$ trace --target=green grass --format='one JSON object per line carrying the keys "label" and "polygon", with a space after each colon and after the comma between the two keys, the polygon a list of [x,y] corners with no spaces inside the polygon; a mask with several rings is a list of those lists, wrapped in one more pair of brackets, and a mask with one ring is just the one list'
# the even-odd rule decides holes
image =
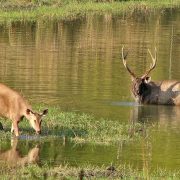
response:
{"label": "green grass", "polygon": [[[49,107],[49,112],[47,117],[43,120],[43,124],[42,128],[43,134],[40,141],[46,140],[52,137],[64,137],[68,139],[77,143],[83,143],[85,142],[95,144],[102,144],[111,145],[114,143],[134,141],[140,138],[147,138],[148,131],[147,128],[140,124],[126,124],[119,121],[113,121],[106,119],[101,118],[97,119],[91,115],[82,113],[68,112],[62,112],[60,108],[56,107]],[[116,167],[116,171],[111,172],[107,170],[107,167],[98,167],[91,165],[82,165],[77,167],[73,167],[68,165],[61,165],[54,167],[47,165],[39,166],[36,164],[22,167],[18,166],[16,167],[8,165],[0,161],[0,179],[11,179],[12,176],[14,180],[15,179],[59,179],[63,178],[68,179],[77,179],[83,168],[83,173],[85,177],[90,178],[105,179],[110,177],[114,179],[130,177],[131,175],[136,176],[135,172],[128,166],[122,166]],[[0,131],[0,143],[2,143],[8,138],[9,140],[11,136],[10,129],[11,125],[11,121],[7,119],[1,119],[0,121],[3,125],[6,131]],[[35,133],[33,129],[29,126],[28,120],[24,119],[19,125],[21,129],[21,134],[26,136],[30,135],[31,137]],[[45,108],[38,105],[34,108],[39,111]],[[139,175],[141,176],[141,172]]]}
{"label": "green grass", "polygon": [[37,165],[29,165],[29,166],[14,168],[6,167],[1,166],[0,169],[1,175],[0,173],[0,178],[6,180],[6,179],[10,179],[13,177],[14,180],[17,179],[71,179],[79,179],[80,176],[89,179],[126,179],[128,180],[133,179],[131,180],[138,179],[171,179],[176,180],[174,179],[179,179],[180,175],[180,171],[173,171],[169,172],[164,169],[160,169],[154,170],[150,172],[149,173],[147,169],[140,170],[136,169],[134,170],[131,166],[125,165],[127,166],[123,165],[117,167],[113,167],[116,169],[114,170],[108,170],[108,167],[102,166],[101,167],[90,165],[86,165],[82,166],[74,167],[67,165],[63,165],[65,166],[60,165],[55,167],[50,167],[46,165],[40,167]]}
{"label": "green grass", "polygon": [[112,1],[110,4],[108,1],[96,2],[93,0],[69,0],[71,1],[63,0],[40,0],[28,1],[26,0],[22,1],[18,0],[14,1],[10,0],[5,0],[0,2],[0,21],[31,20],[36,20],[41,19],[45,20],[50,19],[71,19],[79,17],[83,17],[89,13],[94,14],[100,14],[109,13],[116,14],[132,15],[135,11],[140,11],[144,13],[154,12],[156,10],[160,10],[166,8],[178,8],[180,5],[180,0],[148,1]]}
{"label": "green grass", "polygon": [[[68,112],[62,112],[60,108],[56,107],[49,107],[49,112],[48,116],[44,119],[43,124],[43,135],[41,140],[46,139],[53,136],[64,137],[68,138],[69,140],[74,141],[78,143],[82,143],[86,142],[91,143],[101,143],[111,145],[114,143],[134,141],[140,138],[150,138],[148,135],[150,130],[151,129],[142,124],[137,123],[133,124],[126,124],[119,121],[114,121],[106,119],[101,118],[97,119],[91,115],[82,113]],[[62,162],[63,165],[59,165],[54,167],[46,164],[40,166],[37,164],[32,164],[21,167],[8,166],[7,164],[3,164],[0,160],[0,179],[11,179],[13,176],[13,179],[78,179],[79,176],[82,175],[86,178],[99,179],[129,179],[156,179],[160,178],[169,179],[178,179],[180,176],[180,171],[167,171],[164,169],[159,169],[153,170],[149,167],[144,166],[141,170],[135,169],[129,165],[120,164],[116,167],[114,171],[107,170],[108,167],[104,166],[95,166],[91,164],[85,164],[76,166],[71,166],[67,164]],[[4,125],[5,131],[0,131],[0,140],[2,144],[5,139],[11,137],[10,130],[11,125],[11,121],[6,119],[1,119],[2,124]],[[28,121],[24,119],[20,125],[21,130],[21,134],[26,135],[34,135],[34,132],[32,128],[30,128]],[[38,106],[38,105],[34,107],[37,110],[42,110],[44,106]]]}
{"label": "green grass", "polygon": [[[84,142],[99,144],[101,143],[106,144],[117,143],[121,142],[130,141],[143,137],[147,137],[148,131],[149,129],[142,124],[139,123],[131,124],[122,123],[121,121],[113,121],[106,119],[101,118],[99,119],[94,118],[92,115],[81,113],[67,112],[63,112],[58,108],[54,107],[50,107],[49,112],[47,116],[43,121],[42,126],[42,133],[46,136],[54,136],[63,137],[78,143],[86,143]],[[0,131],[0,140],[11,137],[10,131],[11,121],[6,119],[1,119],[1,123],[2,123],[6,131]],[[22,134],[28,135],[29,134],[35,134],[34,130],[30,126],[28,120],[24,119],[19,125]],[[44,109],[43,108],[36,106],[36,109],[40,110]]]}

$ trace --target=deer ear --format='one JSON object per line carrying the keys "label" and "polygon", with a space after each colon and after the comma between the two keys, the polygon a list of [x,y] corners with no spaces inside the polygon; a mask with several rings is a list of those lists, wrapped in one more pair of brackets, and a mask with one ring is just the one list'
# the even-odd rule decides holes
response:
{"label": "deer ear", "polygon": [[131,81],[134,81],[135,78],[132,76],[131,77]]}
{"label": "deer ear", "polygon": [[151,81],[151,77],[147,76],[146,78],[145,76],[145,83],[147,84]]}
{"label": "deer ear", "polygon": [[42,114],[42,116],[43,116],[47,115],[48,111],[48,109],[45,109]]}
{"label": "deer ear", "polygon": [[29,109],[27,109],[26,112],[27,115],[33,114],[33,112]]}

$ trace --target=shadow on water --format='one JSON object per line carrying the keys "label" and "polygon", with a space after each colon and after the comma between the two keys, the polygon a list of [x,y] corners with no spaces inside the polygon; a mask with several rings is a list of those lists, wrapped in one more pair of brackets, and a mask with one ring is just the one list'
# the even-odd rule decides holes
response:
{"label": "shadow on water", "polygon": [[[60,138],[63,137],[63,138],[67,138],[84,137],[88,135],[88,134],[87,130],[81,128],[77,128],[59,127],[58,125],[52,128],[49,128],[43,127],[40,135],[35,134],[35,131],[30,127],[20,127],[20,130],[21,134],[18,138],[18,139],[23,140],[33,140],[35,141],[42,140],[40,139],[46,137],[51,136],[56,136]],[[0,130],[1,131],[5,133],[8,133],[12,130],[8,127],[5,127],[5,129],[0,121],[0,124],[2,128]]]}
{"label": "shadow on water", "polygon": [[137,106],[141,106],[141,105],[135,102],[112,102],[111,105],[114,106],[128,106],[132,107]]}
{"label": "shadow on water", "polygon": [[43,129],[41,136],[52,136],[50,135],[61,137],[73,138],[76,137],[84,137],[86,136],[88,132],[86,130],[79,128],[66,128],[58,127],[58,126],[52,129]]}

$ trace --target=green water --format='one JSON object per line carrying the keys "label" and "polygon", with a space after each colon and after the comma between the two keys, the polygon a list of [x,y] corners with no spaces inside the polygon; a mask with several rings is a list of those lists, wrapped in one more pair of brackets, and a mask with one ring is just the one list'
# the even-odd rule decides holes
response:
{"label": "green water", "polygon": [[20,138],[18,142],[13,146],[10,139],[0,143],[0,160],[2,153],[9,152],[14,155],[13,147],[17,148],[16,156],[20,155],[16,161],[24,162],[28,154],[35,154],[34,163],[43,164],[47,163],[53,166],[65,163],[76,166],[87,163],[99,165],[122,164],[129,164],[135,168],[143,169],[141,168],[153,169],[160,167],[170,170],[180,168],[180,143],[179,139],[180,135],[180,107],[158,106],[138,106],[131,97],[130,88],[131,81],[129,76],[124,68],[120,58],[121,48],[123,44],[129,51],[128,62],[131,67],[139,76],[149,67],[151,60],[147,51],[148,47],[153,52],[155,46],[157,47],[158,57],[157,67],[152,73],[152,80],[175,79],[180,79],[180,63],[179,59],[180,49],[179,42],[180,44],[180,14],[179,10],[168,10],[161,13],[153,14],[145,16],[139,14],[133,18],[113,17],[111,15],[97,16],[87,16],[86,18],[69,21],[48,22],[26,22],[2,23],[0,26],[0,81],[20,91],[34,104],[42,103],[49,106],[59,106],[64,111],[68,111],[83,112],[92,114],[97,118],[101,117],[124,123],[140,122],[152,128],[151,138],[134,143],[111,145],[113,146],[82,144],[78,145],[68,141],[63,143],[62,138],[44,138],[43,141],[36,139],[27,140],[26,138]]}

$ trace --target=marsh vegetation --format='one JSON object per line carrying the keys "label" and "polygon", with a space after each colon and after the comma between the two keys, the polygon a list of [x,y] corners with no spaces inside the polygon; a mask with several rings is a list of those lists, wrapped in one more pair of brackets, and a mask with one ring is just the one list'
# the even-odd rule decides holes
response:
{"label": "marsh vegetation", "polygon": [[[0,56],[0,81],[22,93],[34,106],[37,111],[48,108],[49,113],[42,123],[42,136],[36,136],[34,130],[30,127],[29,122],[25,119],[19,124],[21,132],[18,142],[14,141],[10,133],[11,121],[6,119],[0,120],[5,129],[0,132],[0,178],[5,179],[13,178],[18,179],[24,178],[35,179],[55,179],[59,178],[76,179],[81,176],[89,178],[106,179],[110,178],[117,179],[133,179],[137,178],[152,179],[161,178],[168,179],[179,179],[179,173],[180,145],[179,141],[180,123],[180,108],[163,106],[140,106],[133,102],[130,92],[130,79],[120,59],[120,55],[122,44],[130,49],[128,62],[134,71],[141,74],[151,65],[147,49],[153,50],[156,45],[158,54],[157,67],[152,74],[152,79],[156,80],[171,79],[179,79],[180,62],[178,61],[180,49],[179,44],[179,0],[161,1],[80,1],[51,0],[35,1],[15,1],[5,0],[0,3],[1,8],[0,15],[0,43],[1,47]],[[9,160],[9,164],[5,163],[4,157]]]}
{"label": "marsh vegetation", "polygon": [[170,9],[179,8],[180,4],[179,0],[168,0],[160,1],[162,0],[154,1],[150,1],[146,0],[138,1],[133,0],[127,1],[104,0],[100,1],[96,0],[52,0],[54,1],[48,0],[37,0],[28,1],[30,0],[20,1],[19,0],[13,1],[9,0],[5,0],[0,2],[0,20],[3,21],[28,20],[34,21],[38,19],[44,19],[42,20],[52,19],[50,20],[57,19],[66,20],[75,18],[84,17],[90,13],[93,14],[102,14],[106,13],[114,15],[121,15],[131,17],[137,12],[145,14],[154,13],[155,11],[162,12],[167,8],[172,8]]}

